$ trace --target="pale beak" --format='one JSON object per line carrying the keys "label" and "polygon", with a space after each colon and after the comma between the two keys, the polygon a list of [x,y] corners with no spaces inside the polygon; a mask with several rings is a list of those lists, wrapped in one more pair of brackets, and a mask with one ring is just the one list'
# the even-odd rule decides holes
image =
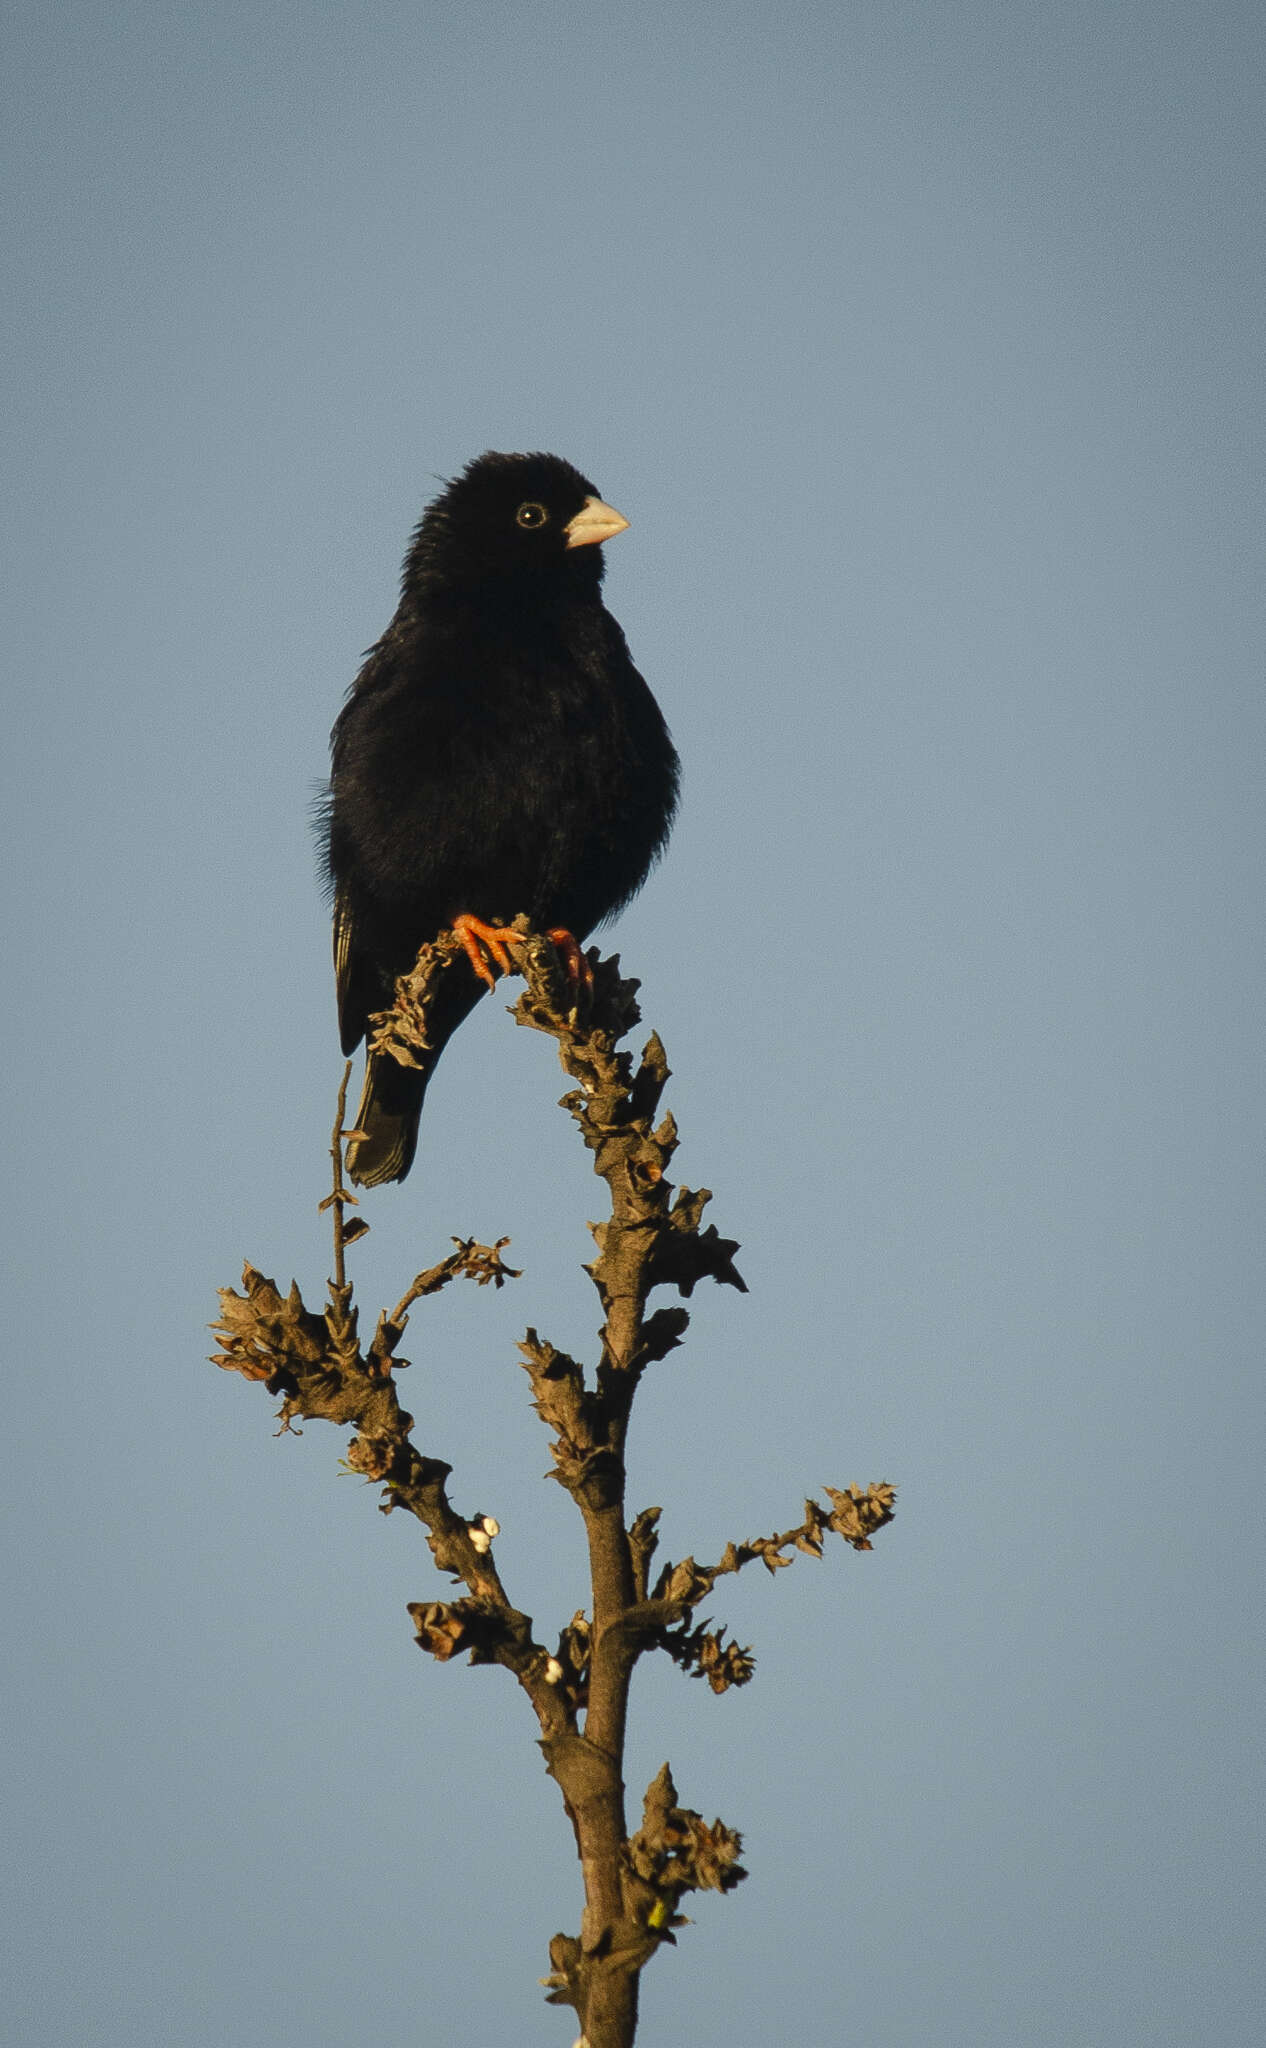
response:
{"label": "pale beak", "polygon": [[567,547],[572,548],[602,542],[627,529],[630,523],[615,509],[598,498],[590,496],[585,501],[581,509],[564,528]]}

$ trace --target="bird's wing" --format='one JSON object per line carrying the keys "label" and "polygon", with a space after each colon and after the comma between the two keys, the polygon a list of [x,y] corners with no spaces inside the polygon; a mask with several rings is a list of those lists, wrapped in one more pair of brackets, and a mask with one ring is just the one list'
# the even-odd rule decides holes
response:
{"label": "bird's wing", "polygon": [[343,1052],[350,1055],[365,1032],[368,1010],[377,1006],[378,996],[372,971],[356,947],[354,920],[346,891],[340,888],[335,894],[333,928],[333,950],[340,1035]]}

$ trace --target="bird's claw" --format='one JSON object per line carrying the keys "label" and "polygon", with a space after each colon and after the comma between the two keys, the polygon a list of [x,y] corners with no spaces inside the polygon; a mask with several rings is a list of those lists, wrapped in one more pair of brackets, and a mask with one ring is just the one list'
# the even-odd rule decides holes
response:
{"label": "bird's claw", "polygon": [[546,934],[557,952],[569,980],[576,989],[583,988],[587,995],[592,992],[594,981],[593,969],[574,934],[566,928],[550,928]]}
{"label": "bird's claw", "polygon": [[511,970],[511,962],[506,949],[507,944],[521,943],[522,934],[511,927],[489,925],[472,914],[463,914],[455,918],[452,929],[462,945],[474,971],[491,989],[495,986],[495,978],[488,964],[489,954],[503,975]]}

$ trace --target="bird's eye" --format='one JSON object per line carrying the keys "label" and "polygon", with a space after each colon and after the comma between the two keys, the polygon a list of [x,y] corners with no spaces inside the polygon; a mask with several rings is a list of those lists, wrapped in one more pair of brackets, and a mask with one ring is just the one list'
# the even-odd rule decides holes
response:
{"label": "bird's eye", "polygon": [[523,528],[536,530],[548,522],[548,512],[545,506],[535,501],[529,501],[520,505],[515,514],[517,524]]}

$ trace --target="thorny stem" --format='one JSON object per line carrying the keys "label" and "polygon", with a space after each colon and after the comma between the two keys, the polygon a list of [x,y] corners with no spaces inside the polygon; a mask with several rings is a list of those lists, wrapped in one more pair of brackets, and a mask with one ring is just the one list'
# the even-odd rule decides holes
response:
{"label": "thorny stem", "polygon": [[[622,1773],[629,1688],[638,1657],[656,1647],[719,1693],[752,1677],[752,1655],[692,1616],[720,1577],[759,1557],[774,1572],[795,1548],[817,1557],[828,1529],[859,1550],[892,1516],[892,1488],[828,1490],[832,1506],[807,1501],[804,1522],[780,1535],[728,1546],[716,1565],[666,1564],[648,1587],[658,1508],[625,1522],[625,1441],[640,1375],[679,1344],[690,1317],[680,1306],[647,1313],[651,1292],[667,1285],[688,1298],[701,1278],[745,1288],[732,1260],[738,1247],[701,1223],[709,1192],[675,1188],[665,1175],[678,1141],[672,1115],[655,1122],[669,1066],[653,1033],[637,1065],[618,1044],[639,1020],[635,982],[620,979],[618,960],[591,955],[592,988],[567,983],[550,942],[519,920],[515,964],[528,986],[512,1010],[517,1022],[552,1035],[575,1090],[564,1098],[610,1196],[609,1221],[592,1227],[599,1252],[588,1270],[604,1307],[600,1360],[591,1386],[580,1365],[529,1330],[521,1347],[536,1409],[552,1433],[553,1476],[573,1496],[584,1519],[591,1567],[591,1621],[578,1614],[551,1652],[534,1638],[530,1618],[512,1605],[492,1556],[495,1519],[459,1515],[447,1496],[448,1463],[417,1451],[393,1378],[408,1362],[395,1354],[414,1303],[460,1275],[499,1287],[514,1274],[494,1247],[455,1239],[456,1250],[417,1277],[362,1349],[344,1250],[369,1228],[360,1216],[345,1223],[344,1122],[350,1063],[343,1073],[331,1143],[334,1275],[322,1314],[309,1313],[293,1284],[288,1297],[248,1265],[244,1293],[221,1289],[220,1363],[283,1395],[282,1422],[318,1416],[354,1426],[346,1465],[384,1486],[383,1512],[405,1509],[423,1524],[437,1566],[466,1587],[463,1598],[410,1604],[419,1644],[444,1662],[465,1651],[472,1663],[500,1663],[513,1673],[536,1711],[548,1771],[558,1782],[576,1837],[586,1895],[581,1933],[550,1942],[549,2002],[575,2007],[586,2048],[633,2048],[641,1968],[682,1922],[676,1908],[688,1889],[729,1890],[743,1878],[738,1834],[679,1805],[667,1765],[647,1791],[641,1828],[628,1835]],[[373,1048],[410,1063],[423,1042],[428,1005],[444,972],[469,972],[457,940],[446,933],[400,981],[392,1008],[374,1019]]]}

